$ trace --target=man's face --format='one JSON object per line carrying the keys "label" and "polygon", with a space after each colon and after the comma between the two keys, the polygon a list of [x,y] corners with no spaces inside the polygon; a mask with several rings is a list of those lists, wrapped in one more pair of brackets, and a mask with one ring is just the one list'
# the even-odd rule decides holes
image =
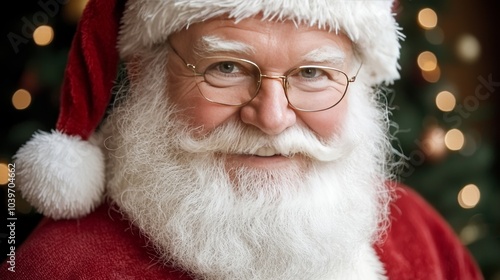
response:
{"label": "man's face", "polygon": [[[226,56],[247,59],[256,63],[264,75],[282,75],[291,68],[303,65],[317,65],[334,67],[352,75],[353,64],[351,43],[344,35],[332,33],[315,28],[297,27],[290,21],[280,22],[263,21],[259,18],[249,18],[235,24],[233,20],[217,19],[190,26],[189,28],[171,36],[170,41],[181,57],[188,63],[196,64],[200,59],[210,56]],[[299,126],[307,128],[320,138],[326,140],[331,138],[339,129],[345,117],[348,96],[336,106],[326,111],[314,112],[302,112],[294,109],[288,105],[282,82],[278,79],[264,79],[257,95],[251,102],[243,106],[226,106],[209,102],[201,95],[193,77],[193,73],[175,53],[171,52],[169,56],[168,72],[169,96],[172,101],[182,112],[181,116],[193,127],[200,128],[197,132],[198,136],[208,134],[215,128],[230,121],[240,122],[248,126],[253,127],[270,136],[279,135],[290,127]],[[287,168],[291,162],[302,161],[297,157],[286,157],[273,151],[267,151],[266,157],[261,150],[258,155],[254,154],[245,155],[241,154],[227,155],[228,165],[267,169],[280,167]]]}
{"label": "man's face", "polygon": [[360,78],[350,86],[347,96],[336,107],[320,112],[300,112],[289,107],[280,79],[264,79],[258,95],[245,106],[228,106],[211,103],[201,95],[192,73],[183,62],[196,64],[205,56],[227,56],[248,59],[258,64],[264,75],[282,75],[290,69],[302,65],[319,65],[338,68],[352,77],[355,67],[350,41],[343,36],[289,22],[276,22],[247,19],[237,23],[229,20],[218,19],[191,26],[168,39],[179,55],[166,45],[161,45],[129,66],[130,82],[118,94],[119,105],[114,108],[102,129],[106,141],[108,194],[119,207],[148,237],[162,258],[204,279],[372,279],[378,269],[353,271],[351,267],[370,267],[377,263],[372,245],[381,224],[385,225],[390,194],[385,186],[386,172],[385,156],[390,145],[384,132],[387,127],[385,112],[376,101],[371,87]]}

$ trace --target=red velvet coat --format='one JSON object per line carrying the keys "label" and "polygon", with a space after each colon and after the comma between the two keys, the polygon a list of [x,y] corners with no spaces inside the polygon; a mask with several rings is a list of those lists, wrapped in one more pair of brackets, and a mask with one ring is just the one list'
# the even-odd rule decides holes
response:
{"label": "red velvet coat", "polygon": [[[28,280],[39,279],[190,279],[187,273],[168,267],[162,266],[154,257],[154,252],[146,247],[145,239],[134,229],[130,229],[129,222],[121,219],[121,215],[109,209],[109,205],[105,204],[88,216],[78,220],[68,220],[56,221],[45,219],[16,252],[15,265],[15,272],[8,271],[9,263],[3,263],[0,272],[0,279],[24,279]],[[401,186],[397,191],[400,197],[392,206],[392,224],[386,242],[376,249],[390,279],[455,280],[462,279],[466,280],[483,279],[475,262],[456,237],[451,229],[437,213],[434,209],[412,190]]]}

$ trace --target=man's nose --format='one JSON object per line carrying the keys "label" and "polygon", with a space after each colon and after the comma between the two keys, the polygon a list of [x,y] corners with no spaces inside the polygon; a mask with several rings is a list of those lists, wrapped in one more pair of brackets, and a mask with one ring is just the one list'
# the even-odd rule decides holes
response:
{"label": "man's nose", "polygon": [[295,112],[288,104],[283,85],[282,78],[272,77],[267,78],[263,77],[261,86],[257,95],[253,100],[241,108],[241,119],[244,123],[255,126],[265,133],[271,135],[276,135],[282,132],[287,128],[294,125],[296,122],[296,116]]}

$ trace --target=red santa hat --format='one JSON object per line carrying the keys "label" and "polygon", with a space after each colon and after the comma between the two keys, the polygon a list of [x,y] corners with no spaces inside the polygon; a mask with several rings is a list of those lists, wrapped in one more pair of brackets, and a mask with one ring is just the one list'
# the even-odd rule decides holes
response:
{"label": "red santa hat", "polygon": [[369,84],[391,83],[399,77],[398,63],[401,34],[393,14],[393,0],[222,0],[126,0],[89,0],[77,29],[70,51],[61,94],[60,112],[55,131],[35,133],[30,141],[21,147],[14,157],[16,163],[18,186],[26,200],[44,215],[55,219],[76,218],[86,215],[102,202],[105,189],[105,160],[99,144],[92,140],[92,135],[102,120],[107,110],[120,59],[126,60],[132,56],[149,51],[152,46],[166,41],[169,35],[190,25],[223,15],[239,20],[261,14],[264,20],[292,20],[299,23],[326,28],[331,32],[343,32],[351,39],[363,63],[364,77]]}

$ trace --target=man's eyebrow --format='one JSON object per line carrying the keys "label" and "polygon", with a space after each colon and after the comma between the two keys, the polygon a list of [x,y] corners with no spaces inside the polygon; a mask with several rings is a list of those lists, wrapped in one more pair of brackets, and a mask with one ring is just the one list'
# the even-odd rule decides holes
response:
{"label": "man's eyebrow", "polygon": [[337,48],[333,47],[326,46],[311,51],[302,57],[303,61],[310,63],[325,63],[337,65],[342,65],[344,62],[346,57],[345,53]]}
{"label": "man's eyebrow", "polygon": [[231,40],[226,40],[216,36],[202,36],[195,45],[194,48],[195,53],[201,57],[208,56],[218,53],[247,54],[255,54],[255,49],[251,46],[242,42]]}

